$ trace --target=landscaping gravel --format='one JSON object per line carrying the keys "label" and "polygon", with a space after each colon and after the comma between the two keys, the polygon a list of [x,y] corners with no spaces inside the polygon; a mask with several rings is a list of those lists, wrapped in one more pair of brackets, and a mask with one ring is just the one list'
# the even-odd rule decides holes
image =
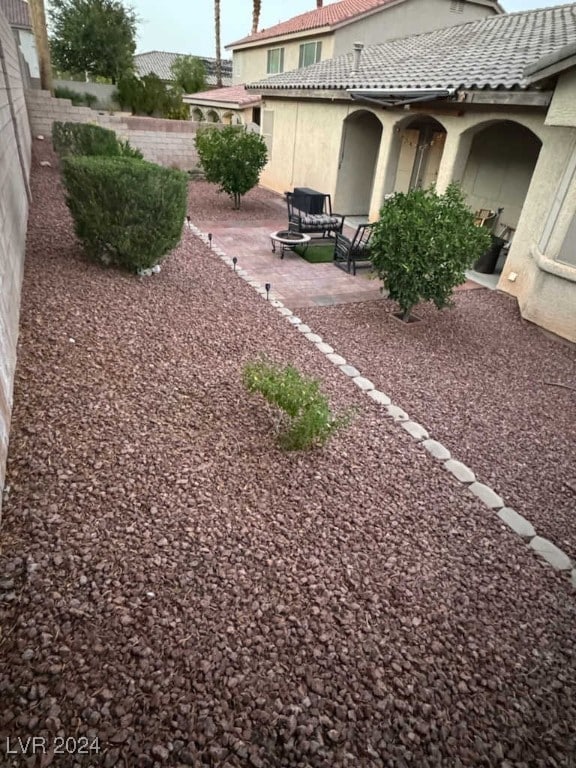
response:
{"label": "landscaping gravel", "polygon": [[398,306],[389,300],[302,310],[299,315],[328,343],[430,432],[432,438],[444,444],[455,458],[465,463],[476,475],[478,480],[491,486],[505,499],[506,504],[529,519],[539,532],[576,559],[576,346],[544,335],[541,330],[521,319],[514,298],[483,289],[455,293],[455,307],[439,312],[431,305],[418,306],[415,312],[423,321],[406,326],[392,316]]}
{"label": "landscaping gravel", "polygon": [[[131,768],[172,766],[303,767],[573,767],[576,750],[575,594],[567,578],[547,565],[430,455],[271,306],[185,229],[183,242],[154,277],[138,278],[87,263],[74,239],[55,168],[39,168],[38,160],[54,156],[44,146],[36,153],[15,398],[0,557],[0,765],[5,766],[95,766]],[[319,378],[335,409],[355,408],[353,423],[320,450],[285,455],[275,447],[272,410],[242,388],[241,365],[262,353]],[[99,738],[100,754],[13,755],[17,737]]]}

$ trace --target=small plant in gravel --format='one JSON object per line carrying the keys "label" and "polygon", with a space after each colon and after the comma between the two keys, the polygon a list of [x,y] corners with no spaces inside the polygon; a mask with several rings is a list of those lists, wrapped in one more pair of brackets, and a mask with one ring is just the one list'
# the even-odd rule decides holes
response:
{"label": "small plant in gravel", "polygon": [[196,136],[195,143],[206,180],[219,185],[221,191],[228,193],[233,199],[235,210],[240,208],[241,197],[258,184],[260,174],[268,159],[267,148],[262,135],[247,131],[244,126],[226,126],[222,128],[207,127],[200,129]]}
{"label": "small plant in gravel", "polygon": [[52,132],[53,148],[60,157],[79,156],[129,157],[143,159],[142,152],[132,147],[128,142],[118,139],[114,131],[91,123],[76,123],[70,122],[64,123],[56,121],[53,125]]}
{"label": "small plant in gravel", "polygon": [[302,376],[297,369],[290,365],[283,367],[264,361],[257,361],[246,364],[243,371],[244,383],[249,392],[259,392],[268,402],[280,408],[280,418],[277,427],[284,422],[284,430],[280,432],[278,440],[281,447],[288,451],[304,449],[324,444],[333,433],[349,421],[349,415],[335,417],[332,413],[326,396],[320,392],[319,381]]}
{"label": "small plant in gravel", "polygon": [[106,265],[114,265],[134,272],[151,269],[179,243],[186,213],[187,197],[187,177],[185,173],[136,159],[113,157],[71,157],[63,159],[63,178],[67,193],[66,201],[74,220],[74,228],[88,255]]}
{"label": "small plant in gravel", "polygon": [[399,303],[403,320],[408,322],[413,307],[421,301],[432,300],[438,309],[448,306],[454,288],[465,281],[465,269],[471,266],[490,245],[490,235],[487,230],[474,225],[474,216],[466,204],[460,188],[452,183],[443,195],[439,195],[432,189],[415,189],[407,193],[397,193],[386,202],[382,208],[371,239],[371,258],[374,269],[392,299]]}

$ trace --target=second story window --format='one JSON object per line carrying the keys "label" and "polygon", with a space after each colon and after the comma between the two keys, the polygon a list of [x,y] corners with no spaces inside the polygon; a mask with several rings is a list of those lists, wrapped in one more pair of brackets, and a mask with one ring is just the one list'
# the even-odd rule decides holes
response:
{"label": "second story window", "polygon": [[312,42],[300,45],[299,52],[299,68],[308,66],[318,62],[321,58],[321,49],[322,45],[321,41]]}
{"label": "second story window", "polygon": [[267,56],[267,74],[276,74],[284,72],[284,48],[268,49]]}

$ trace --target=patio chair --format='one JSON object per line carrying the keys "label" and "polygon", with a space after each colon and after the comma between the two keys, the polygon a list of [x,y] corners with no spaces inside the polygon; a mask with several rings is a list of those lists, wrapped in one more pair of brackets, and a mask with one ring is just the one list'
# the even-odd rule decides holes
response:
{"label": "patio chair", "polygon": [[375,223],[359,225],[351,240],[341,233],[337,233],[334,252],[334,264],[352,274],[355,275],[357,262],[369,262],[370,258],[370,250],[369,245]]}
{"label": "patio chair", "polygon": [[287,192],[286,197],[288,209],[289,231],[312,235],[318,235],[322,238],[331,238],[342,232],[344,221],[344,215],[333,213],[332,209],[331,198],[329,194],[320,195],[322,206],[322,213],[309,213],[310,207],[305,195]]}

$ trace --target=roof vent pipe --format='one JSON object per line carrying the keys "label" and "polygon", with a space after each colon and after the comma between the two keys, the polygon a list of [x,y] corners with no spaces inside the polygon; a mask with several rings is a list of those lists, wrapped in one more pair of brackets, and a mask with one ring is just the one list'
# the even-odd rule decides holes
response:
{"label": "roof vent pipe", "polygon": [[350,75],[354,75],[358,74],[360,70],[362,51],[365,45],[361,42],[355,42],[353,45],[354,56],[353,65]]}

